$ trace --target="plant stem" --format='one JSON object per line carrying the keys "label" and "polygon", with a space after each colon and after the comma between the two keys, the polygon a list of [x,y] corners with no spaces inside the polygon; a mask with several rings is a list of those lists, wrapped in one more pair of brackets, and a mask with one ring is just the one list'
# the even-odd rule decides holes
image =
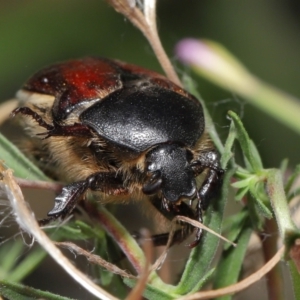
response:
{"label": "plant stem", "polygon": [[282,240],[285,240],[286,236],[286,233],[292,232],[296,231],[296,227],[291,218],[289,209],[284,190],[282,176],[280,171],[275,169],[268,170],[267,181],[266,187],[276,219]]}
{"label": "plant stem", "polygon": [[[284,287],[283,285],[281,267],[278,263],[270,272],[266,274],[266,281],[269,299],[276,300],[284,300]],[[279,231],[278,230],[277,225],[275,219],[266,220],[264,229],[267,235],[266,239],[262,241],[262,246],[264,257],[266,262],[270,260],[276,253],[278,239],[278,235],[275,233]],[[261,236],[262,240],[266,236]]]}
{"label": "plant stem", "polygon": [[177,75],[162,45],[157,32],[155,31],[151,31],[147,33],[147,35],[144,33],[148,40],[159,62],[165,73],[168,78],[169,79],[182,88],[182,84]]}

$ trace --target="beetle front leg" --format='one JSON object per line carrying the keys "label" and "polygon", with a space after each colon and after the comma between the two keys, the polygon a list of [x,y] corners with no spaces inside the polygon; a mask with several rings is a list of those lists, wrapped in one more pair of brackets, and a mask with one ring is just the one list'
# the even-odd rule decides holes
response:
{"label": "beetle front leg", "polygon": [[62,191],[55,199],[54,208],[47,214],[49,217],[38,221],[40,226],[44,226],[59,218],[65,219],[64,218],[71,214],[76,205],[82,197],[83,197],[89,186],[89,181],[82,181],[73,183],[63,187]]}
{"label": "beetle front leg", "polygon": [[[196,211],[197,219],[201,224],[203,221],[202,214],[203,210],[206,210],[209,205],[210,200],[218,196],[221,187],[224,170],[220,167],[218,154],[215,150],[211,150],[202,154],[199,159],[199,160],[194,163],[194,170],[196,174],[200,174],[202,172],[206,169],[208,169],[208,172],[200,188],[197,193],[197,201]],[[200,242],[202,234],[202,229],[198,228],[196,232],[196,236],[194,242],[189,247],[195,247]]]}
{"label": "beetle front leg", "polygon": [[73,183],[68,185],[63,188],[61,193],[55,198],[55,203],[54,208],[47,214],[51,218],[57,218],[61,216],[64,217],[68,215],[72,212],[76,205],[83,197],[88,189],[95,191],[100,191],[109,194],[115,194],[127,193],[127,189],[123,187],[123,182],[121,176],[115,174],[115,173],[104,172],[100,173],[96,173],[88,177],[86,180]]}

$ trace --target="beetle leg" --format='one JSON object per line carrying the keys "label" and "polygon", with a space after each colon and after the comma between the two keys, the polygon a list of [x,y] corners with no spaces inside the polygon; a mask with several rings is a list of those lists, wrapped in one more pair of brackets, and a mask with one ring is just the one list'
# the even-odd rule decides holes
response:
{"label": "beetle leg", "polygon": [[46,122],[44,120],[41,116],[30,108],[28,107],[19,107],[12,112],[12,116],[14,116],[19,113],[23,114],[24,115],[31,116],[39,125],[39,126],[43,127],[48,130],[44,133],[38,134],[39,135],[45,135],[44,139],[48,138],[52,136],[71,136],[88,137],[92,137],[92,134],[90,128],[82,124],[76,123],[75,123],[71,125],[61,125],[57,123],[53,123],[53,125],[49,124]]}
{"label": "beetle leg", "polygon": [[[201,209],[206,210],[209,204],[209,200],[217,196],[220,190],[222,179],[224,172],[224,170],[220,167],[218,154],[215,150],[211,150],[201,154],[197,161],[193,164],[193,168],[196,176],[203,172],[206,169],[208,169],[208,172],[198,192],[198,199],[201,201]],[[198,210],[200,209],[199,206]]]}
{"label": "beetle leg", "polygon": [[[195,214],[191,207],[182,201],[180,204],[175,207],[171,205],[169,206],[169,210],[165,209],[161,199],[158,197],[151,198],[151,202],[156,209],[165,217],[171,221],[174,217],[180,215],[188,217],[195,220]],[[172,240],[171,245],[178,243],[180,243],[186,239],[193,231],[193,226],[187,223],[182,223],[182,228],[175,231]],[[164,233],[151,236],[154,246],[159,246],[166,245],[168,241],[169,237],[169,233]]]}
{"label": "beetle leg", "polygon": [[84,195],[88,189],[95,191],[101,191],[107,194],[116,194],[126,193],[127,191],[123,186],[122,178],[114,173],[104,172],[100,173],[96,173],[88,177],[86,180],[73,183],[68,185],[63,188],[61,193],[55,198],[55,202],[54,207],[48,214],[48,216],[52,217],[57,217],[61,216],[64,217],[70,214],[78,202]]}
{"label": "beetle leg", "polygon": [[83,196],[89,186],[88,185],[89,183],[87,179],[86,181],[81,181],[73,183],[63,187],[62,192],[55,198],[55,202],[54,207],[48,214],[48,218],[43,219],[39,221],[39,225],[42,226],[46,225],[51,222],[61,217],[63,220],[67,216],[71,214],[77,203]]}
{"label": "beetle leg", "polygon": [[[221,186],[224,170],[220,167],[219,162],[218,155],[215,150],[211,150],[202,154],[198,161],[195,162],[193,167],[196,175],[197,175],[204,171],[204,169],[209,169],[207,174],[200,188],[197,193],[196,219],[201,223],[203,222],[202,214],[203,210],[206,210],[208,206],[211,199],[218,196]],[[199,244],[202,234],[202,228],[197,228],[195,240],[189,246],[192,248]]]}
{"label": "beetle leg", "polygon": [[53,130],[54,126],[49,124],[45,122],[41,116],[34,111],[28,107],[21,107],[14,109],[11,114],[11,115],[13,118],[16,114],[21,113],[21,114],[31,116],[39,125],[40,126],[45,128],[49,131]]}
{"label": "beetle leg", "polygon": [[70,184],[64,187],[63,187],[62,191],[55,199],[55,203],[54,208],[50,211],[48,212],[48,216],[62,216],[70,214],[74,208],[76,204],[84,194],[88,188],[89,186],[89,181],[87,180],[85,181],[81,181]]}
{"label": "beetle leg", "polygon": [[[198,191],[197,196],[197,201],[196,212],[196,216],[195,220],[196,220],[202,224],[203,222],[203,218],[202,213],[203,209],[202,208],[202,204],[201,199]],[[197,228],[196,231],[196,233],[194,241],[190,244],[189,245],[190,248],[193,248],[197,246],[200,242],[202,235],[203,229],[201,228]]]}

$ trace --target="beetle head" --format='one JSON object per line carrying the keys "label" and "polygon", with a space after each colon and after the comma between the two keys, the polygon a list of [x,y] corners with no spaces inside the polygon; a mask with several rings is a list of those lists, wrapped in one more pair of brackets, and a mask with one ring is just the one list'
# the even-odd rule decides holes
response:
{"label": "beetle head", "polygon": [[143,192],[146,194],[153,194],[161,191],[164,198],[169,201],[174,203],[183,198],[193,198],[196,193],[196,184],[193,171],[190,165],[191,153],[185,149],[175,144],[161,144],[150,151],[146,156],[145,162],[146,164],[146,171],[149,177],[149,179],[143,187]]}

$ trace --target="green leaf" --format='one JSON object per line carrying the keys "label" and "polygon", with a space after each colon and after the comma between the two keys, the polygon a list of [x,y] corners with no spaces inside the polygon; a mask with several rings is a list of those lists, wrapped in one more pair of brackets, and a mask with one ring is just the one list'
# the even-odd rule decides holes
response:
{"label": "green leaf", "polygon": [[237,135],[237,138],[241,146],[243,153],[245,157],[248,161],[251,166],[252,170],[256,173],[257,173],[263,169],[262,162],[256,147],[250,138],[237,114],[229,110],[228,114],[235,126]]}
{"label": "green leaf", "polygon": [[43,172],[38,169],[31,161],[27,159],[25,155],[15,146],[0,133],[0,160],[4,160],[7,167],[13,169],[15,176],[31,180],[51,180],[43,174]]}
{"label": "green leaf", "polygon": [[287,196],[287,201],[289,202],[296,197],[300,195],[300,187],[296,189],[291,193]]}
{"label": "green leaf", "polygon": [[[218,264],[214,285],[214,289],[216,289],[230,285],[236,283],[238,280],[244,259],[248,244],[251,234],[252,230],[248,227],[244,227],[238,239],[236,247],[231,246],[230,248],[223,252],[221,261]],[[230,295],[226,296],[215,298],[221,300],[229,300],[233,297]]]}
{"label": "green leaf", "polygon": [[[173,294],[170,293],[170,292],[163,290],[165,289],[160,289],[152,285],[148,284],[147,284],[145,289],[143,295],[146,299],[155,300],[159,299],[160,300],[168,300],[175,299],[179,298],[179,295]],[[136,280],[125,278],[124,279],[124,283],[130,287],[133,288],[136,284]]]}
{"label": "green leaf", "polygon": [[280,167],[279,168],[283,175],[284,174],[285,174],[287,170],[289,161],[287,158],[285,160],[284,158],[280,164]]}
{"label": "green leaf", "polygon": [[74,222],[69,222],[63,226],[61,226],[58,231],[57,228],[53,228],[45,229],[47,231],[53,231],[52,237],[56,240],[62,240],[66,239],[70,240],[84,240],[92,238],[95,238],[101,240],[105,238],[105,234],[102,228],[98,227],[96,224],[93,227],[83,221],[77,220]]}
{"label": "green leaf", "polygon": [[300,165],[297,165],[294,170],[293,174],[289,177],[285,186],[285,193],[288,194],[289,194],[292,186],[298,178],[300,174]]}
{"label": "green leaf", "polygon": [[0,280],[6,280],[14,282],[20,281],[33,271],[46,256],[46,252],[41,249],[42,248],[31,249],[27,256],[20,261],[20,257],[25,247],[23,241],[17,240],[12,243],[8,243],[1,246],[0,251]]}
{"label": "green leaf", "polygon": [[235,200],[238,201],[242,200],[243,197],[248,193],[249,189],[249,187],[247,187],[239,189],[235,195]]}
{"label": "green leaf", "polygon": [[249,217],[251,222],[252,228],[253,228],[258,231],[260,231],[264,230],[264,225],[265,221],[258,206],[255,201],[256,201],[252,196],[251,192],[250,194],[249,192],[247,204],[247,208],[249,212]]}
{"label": "green leaf", "polygon": [[[102,258],[107,260],[109,259],[108,254],[108,248],[111,253],[113,246],[111,242],[110,247],[108,247],[108,240],[105,236],[101,239],[96,239],[95,242],[95,248],[94,252]],[[102,287],[103,286],[108,286],[112,281],[114,274],[111,272],[109,272],[105,269],[103,267],[95,266],[95,269],[97,278],[100,278]]]}
{"label": "green leaf", "polygon": [[240,179],[245,179],[252,175],[254,175],[246,169],[242,168],[243,167],[238,166],[236,171],[235,176],[236,177]]}
{"label": "green leaf", "polygon": [[274,216],[273,215],[270,209],[266,204],[269,204],[269,200],[265,191],[264,184],[264,182],[261,182],[254,178],[249,184],[249,190],[251,194],[260,213],[265,217],[269,219],[270,219]]}
{"label": "green leaf", "polygon": [[[243,210],[228,218],[224,221],[223,232],[226,233],[226,238],[232,242],[236,242],[236,240],[245,226],[245,224],[249,217],[249,213],[247,209],[245,207]],[[226,250],[233,246],[232,245],[228,243],[224,243],[224,250]]]}
{"label": "green leaf", "polygon": [[[211,264],[216,253],[219,242],[219,238],[209,233],[204,233],[200,245],[193,249],[190,255],[181,279],[175,291],[178,294],[184,295],[200,289],[203,284],[202,278],[206,278],[211,272]],[[228,170],[225,174],[220,198],[214,200],[205,214],[205,225],[220,234],[225,205],[227,200],[230,183],[230,180],[235,170]]]}
{"label": "green leaf", "polygon": [[13,243],[10,242],[3,245],[1,245],[0,252],[0,280],[5,279],[9,276],[9,274],[13,269],[16,263],[17,258],[20,256],[24,248],[23,244],[20,240],[17,241]]}
{"label": "green leaf", "polygon": [[[47,255],[47,253],[42,249],[38,247],[32,251],[24,258],[22,262],[15,267],[5,279],[12,282],[16,282],[20,281],[28,276],[34,269],[38,267],[38,266],[41,262]],[[6,258],[10,255],[6,255],[5,258]]]}
{"label": "green leaf", "polygon": [[227,165],[229,161],[229,160],[233,158],[233,154],[231,150],[233,146],[234,142],[236,138],[236,131],[234,126],[233,123],[231,123],[228,136],[225,143],[224,150],[224,151],[221,158],[221,164],[222,168],[225,168]]}
{"label": "green leaf", "polygon": [[233,186],[231,187],[238,188],[245,188],[249,186],[249,184],[251,181],[253,177],[254,176],[249,176],[248,178],[241,180],[235,182],[231,184]]}
{"label": "green leaf", "polygon": [[14,283],[7,281],[0,281],[0,295],[4,296],[5,297],[9,300],[32,300],[36,299],[53,300],[71,300],[71,298],[69,298],[53,294],[49,292],[46,292],[26,286],[19,284]]}

